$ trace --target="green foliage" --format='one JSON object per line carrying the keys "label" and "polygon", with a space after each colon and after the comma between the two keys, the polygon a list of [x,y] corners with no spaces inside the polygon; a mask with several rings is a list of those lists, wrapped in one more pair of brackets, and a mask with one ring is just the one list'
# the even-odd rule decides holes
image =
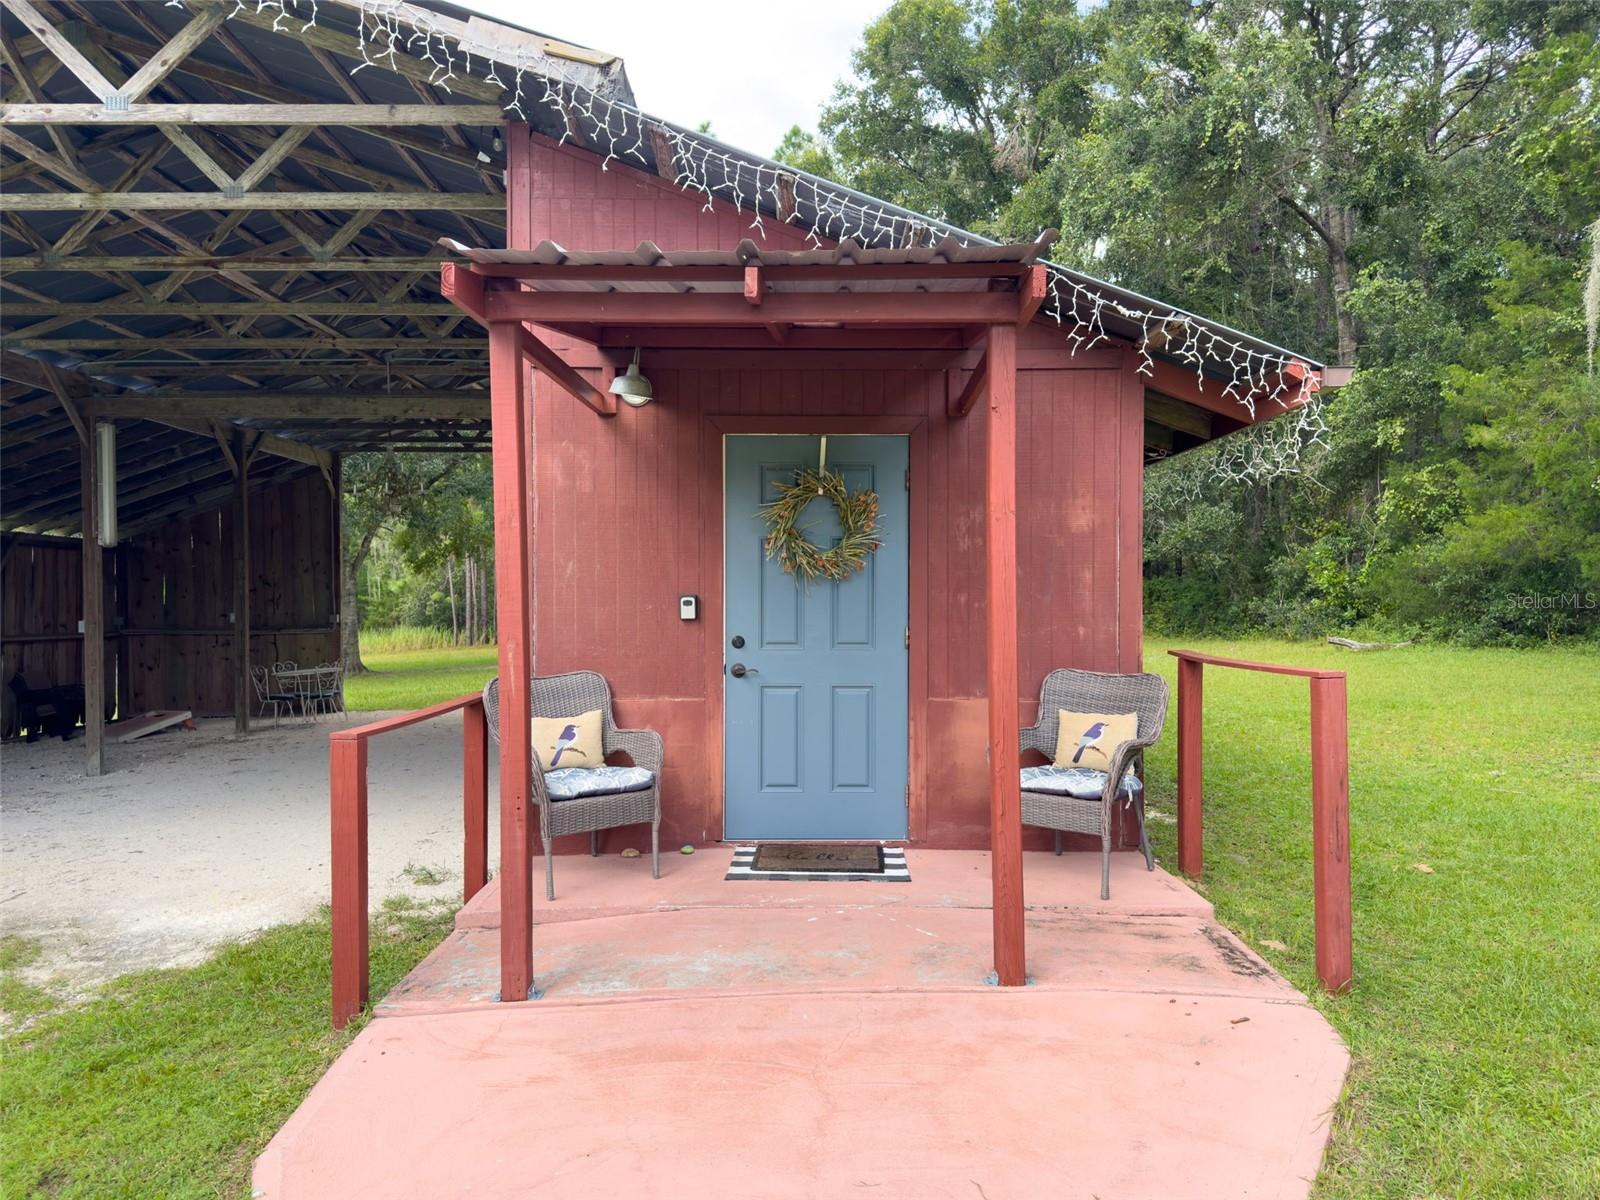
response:
{"label": "green foliage", "polygon": [[496,645],[459,645],[417,650],[384,650],[368,654],[368,672],[346,680],[346,703],[351,712],[408,711],[480,691],[499,671]]}
{"label": "green foliage", "polygon": [[[1180,644],[1223,656],[1337,669],[1348,672],[1355,982],[1350,994],[1334,998],[1317,990],[1314,961],[1306,689],[1303,682],[1210,668],[1205,672],[1205,893],[1225,922],[1313,999],[1350,1047],[1352,1067],[1313,1200],[1408,1200],[1473,1197],[1520,1200],[1593,1197],[1600,1178],[1600,1020],[1592,983],[1600,974],[1600,883],[1593,848],[1600,843],[1600,811],[1590,799],[1600,788],[1600,654],[1589,648],[1512,650],[1415,647],[1357,654],[1324,645],[1186,640]],[[1175,853],[1175,735],[1170,715],[1166,735],[1148,757],[1150,825],[1157,855],[1170,865]],[[1537,754],[1507,754],[1506,729],[1540,728]],[[1145,662],[1174,681],[1167,643],[1149,640]]]}
{"label": "green foliage", "polygon": [[[5,1081],[0,1110],[6,1133],[0,1144],[0,1192],[9,1197],[247,1197],[252,1160],[363,1023],[336,1034],[328,1026],[330,928],[326,911],[314,919],[269,930],[254,940],[227,946],[199,967],[139,973],[118,979],[89,1004],[45,1017],[4,1041]],[[451,911],[401,901],[374,915],[372,933],[372,995],[379,998],[450,930]]]}
{"label": "green foliage", "polygon": [[1583,373],[1585,229],[1600,209],[1600,11],[1598,0],[1311,0],[1115,0],[1080,11],[1067,0],[899,0],[868,28],[854,60],[856,82],[840,85],[815,137],[795,129],[784,142],[788,161],[987,233],[1024,236],[1050,224],[1064,232],[1059,256],[1094,273],[1358,371],[1327,406],[1328,444],[1303,475],[1244,487],[1217,478],[1203,448],[1148,472],[1146,493],[1147,613],[1154,627],[1219,631],[1253,627],[1307,637],[1359,626],[1479,642],[1600,634],[1595,381]]}

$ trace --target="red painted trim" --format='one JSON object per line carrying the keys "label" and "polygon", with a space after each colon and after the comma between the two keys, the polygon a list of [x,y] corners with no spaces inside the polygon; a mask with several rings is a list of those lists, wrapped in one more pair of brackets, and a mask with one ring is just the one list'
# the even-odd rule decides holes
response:
{"label": "red painted trim", "polygon": [[[511,278],[530,281],[607,282],[704,282],[727,284],[748,283],[751,271],[759,271],[768,283],[811,283],[855,280],[863,282],[901,282],[1014,278],[1045,269],[1013,263],[772,264],[753,263],[744,266],[721,264],[610,265],[592,264],[534,264],[465,262],[456,265],[484,278]],[[1023,290],[1031,286],[1024,281]]]}
{"label": "red painted trim", "polygon": [[1016,327],[999,324],[990,331],[987,355],[990,376],[986,448],[987,676],[994,957],[998,982],[1005,987],[1025,984],[1024,907],[1021,850],[1019,759],[1017,580],[1017,424]]}
{"label": "red painted trim", "polygon": [[369,996],[367,739],[333,740],[330,746],[330,804],[332,881],[331,891],[332,1025],[338,1030],[363,1009]]}
{"label": "red painted trim", "polygon": [[528,399],[521,350],[521,327],[497,321],[489,326],[489,342],[501,735],[500,740],[501,900],[501,1000],[509,1002],[526,1000],[531,984],[531,730],[528,686],[532,671],[531,534],[529,527]]}
{"label": "red painted trim", "polygon": [[1311,678],[1344,678],[1346,673],[1333,670],[1264,663],[1214,656],[1187,650],[1169,650],[1169,654],[1181,660],[1246,670]]}
{"label": "red painted trim", "polygon": [[763,303],[764,295],[762,268],[757,265],[749,265],[744,268],[743,277],[743,294],[746,302],[753,306],[759,306]]}
{"label": "red painted trim", "polygon": [[1142,376],[1147,387],[1164,395],[1184,401],[1247,425],[1263,421],[1290,410],[1282,400],[1261,395],[1255,396],[1255,416],[1239,401],[1224,393],[1225,381],[1209,377],[1202,380],[1193,369],[1157,359],[1152,362],[1149,373]]}
{"label": "red painted trim", "polygon": [[602,417],[614,417],[617,413],[618,400],[616,396],[598,389],[562,358],[560,354],[538,338],[525,325],[521,330],[520,352],[532,362],[561,389]]}
{"label": "red painted trim", "polygon": [[481,694],[474,693],[428,707],[330,734],[331,921],[332,927],[332,1025],[341,1028],[366,1005],[369,998],[368,742],[372,739],[459,710],[463,712],[463,794],[465,833],[464,858],[465,898],[469,900],[486,882],[486,724]]}
{"label": "red painted trim", "polygon": [[475,704],[481,704],[482,695],[474,693],[360,726],[329,733],[329,742],[363,741],[382,734],[408,727]]}
{"label": "red painted trim", "polygon": [[486,308],[489,321],[520,321],[546,324],[567,322],[619,325],[699,326],[703,325],[758,326],[773,323],[822,323],[936,326],[1008,322],[1016,316],[1016,297],[1002,293],[921,293],[787,292],[768,295],[760,308],[748,304],[742,295],[727,293],[664,294],[508,291],[487,293]]}
{"label": "red painted trim", "polygon": [[1137,357],[1131,353],[1123,356],[1118,416],[1118,445],[1116,483],[1118,510],[1118,669],[1129,674],[1142,670],[1143,609],[1142,602],[1144,438],[1144,386],[1137,373]]}
{"label": "red painted trim", "polygon": [[1178,665],[1178,780],[1177,819],[1178,865],[1181,873],[1198,880],[1203,872],[1203,661],[1181,658]]}
{"label": "red painted trim", "polygon": [[1350,864],[1347,683],[1343,672],[1290,667],[1203,655],[1187,651],[1170,651],[1178,660],[1178,834],[1180,871],[1197,878],[1202,872],[1203,671],[1205,664],[1307,678],[1309,686],[1312,780],[1315,953],[1319,980],[1331,992],[1347,991],[1353,979],[1352,912]]}
{"label": "red painted trim", "polygon": [[1026,326],[1033,319],[1047,296],[1048,288],[1047,268],[1040,264],[1031,265],[1022,281],[1019,291],[1020,299],[1017,321],[1018,326]]}
{"label": "red painted trim", "polygon": [[1344,992],[1353,980],[1352,913],[1349,832],[1348,727],[1346,680],[1342,675],[1313,677],[1310,682],[1310,714],[1313,814],[1314,915],[1316,963],[1319,980],[1330,992]]}
{"label": "red painted trim", "polygon": [[488,882],[488,851],[487,758],[488,736],[486,714],[479,696],[479,702],[465,707],[463,713],[463,903],[469,902]]}
{"label": "red painted trim", "polygon": [[440,268],[441,293],[444,298],[482,324],[487,324],[486,289],[484,277],[461,264],[453,262],[443,262]]}
{"label": "red painted trim", "polygon": [[[782,326],[787,331],[781,345],[788,351],[825,350],[836,352],[942,350],[960,353],[967,347],[963,332],[949,329],[877,329],[873,328],[831,329]],[[775,352],[770,328],[664,327],[602,327],[591,327],[595,338],[578,338],[608,348],[630,350],[638,346],[663,349],[701,349],[719,352],[744,350]],[[573,328],[565,324],[560,330],[567,332]]]}
{"label": "red painted trim", "polygon": [[964,418],[984,395],[987,387],[989,361],[987,351],[977,364],[958,397],[947,408],[947,415],[953,419]]}
{"label": "red painted trim", "polygon": [[912,644],[908,660],[908,841],[926,840],[928,813],[927,778],[928,707],[927,502],[927,422],[921,415],[823,416],[708,414],[702,416],[701,452],[724,486],[705,489],[700,522],[700,577],[705,581],[704,612],[709,627],[718,631],[706,664],[705,689],[707,722],[705,738],[709,778],[715,781],[717,806],[715,826],[720,838],[725,819],[723,643],[725,580],[725,437],[740,434],[859,435],[907,436],[911,490],[908,516],[910,549],[908,621]]}

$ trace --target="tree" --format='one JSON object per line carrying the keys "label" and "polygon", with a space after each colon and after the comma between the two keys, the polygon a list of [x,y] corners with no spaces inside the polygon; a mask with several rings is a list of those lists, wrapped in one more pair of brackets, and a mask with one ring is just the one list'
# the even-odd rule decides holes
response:
{"label": "tree", "polygon": [[362,568],[380,532],[412,518],[420,517],[445,483],[463,466],[466,455],[382,453],[349,455],[342,462],[343,491],[341,516],[343,536],[341,560],[341,656],[347,674],[360,674],[367,670],[360,657],[360,609],[358,584]]}
{"label": "tree", "polygon": [[[841,83],[820,119],[827,145],[807,146],[793,130],[780,148],[811,152],[817,166],[834,166],[839,181],[941,219],[982,232],[1000,232],[1016,226],[1007,210],[1047,163],[1063,129],[1079,129],[1091,111],[1090,88],[1095,51],[1089,25],[1061,0],[899,0],[866,29],[863,44],[851,58],[856,83]],[[784,159],[818,174],[823,172],[791,157]]]}

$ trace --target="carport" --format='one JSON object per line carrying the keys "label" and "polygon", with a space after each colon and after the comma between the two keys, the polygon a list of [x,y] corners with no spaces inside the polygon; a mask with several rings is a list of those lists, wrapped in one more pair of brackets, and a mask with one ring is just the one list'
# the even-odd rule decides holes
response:
{"label": "carport", "polygon": [[[481,331],[439,296],[439,237],[504,244],[503,88],[481,79],[448,76],[406,53],[375,59],[364,7],[329,0],[311,23],[249,4],[90,4],[72,0],[5,0],[0,15],[5,105],[0,120],[1,425],[6,469],[1,487],[4,679],[22,671],[31,687],[83,684],[88,773],[105,771],[104,721],[156,709],[182,708],[251,725],[250,664],[338,658],[341,605],[339,503],[341,456],[359,451],[472,452],[487,449],[486,343]],[[471,17],[472,35],[524,69],[558,58],[562,71],[605,93],[628,99],[620,60]],[[445,7],[435,17],[459,38],[471,15]]]}

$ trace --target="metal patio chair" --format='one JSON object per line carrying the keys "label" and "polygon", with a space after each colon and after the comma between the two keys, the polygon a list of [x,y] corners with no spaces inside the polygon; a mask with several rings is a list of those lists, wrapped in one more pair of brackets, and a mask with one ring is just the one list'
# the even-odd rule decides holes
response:
{"label": "metal patio chair", "polygon": [[1170,697],[1165,679],[1153,674],[1110,674],[1060,668],[1047,674],[1041,688],[1037,724],[1020,732],[1020,750],[1037,750],[1051,760],[1056,752],[1060,710],[1114,714],[1131,712],[1137,714],[1136,737],[1114,748],[1109,773],[1080,768],[1022,767],[1021,823],[1055,830],[1055,853],[1062,853],[1062,831],[1099,835],[1102,843],[1102,900],[1111,898],[1109,885],[1112,806],[1119,792],[1137,816],[1141,849],[1149,871],[1154,867],[1146,831],[1143,781],[1130,771],[1144,750],[1160,738]]}
{"label": "metal patio chair", "polygon": [[275,728],[277,726],[281,709],[286,705],[293,706],[299,698],[287,692],[273,690],[272,676],[267,667],[257,665],[250,668],[250,674],[258,705],[257,717],[265,717],[269,704],[272,708],[272,714]]}
{"label": "metal patio chair", "polygon": [[[659,827],[660,823],[660,783],[663,759],[663,742],[656,731],[620,729],[615,726],[608,684],[600,674],[588,670],[531,679],[529,704],[531,716],[543,718],[573,717],[599,708],[603,717],[602,753],[624,752],[651,777],[646,787],[625,774],[625,768],[565,769],[543,773],[534,759],[533,798],[539,809],[540,837],[544,852],[547,900],[554,900],[552,840],[557,836],[589,832],[592,856],[599,855],[598,834],[602,830],[647,822],[651,825],[652,878],[660,879]],[[483,695],[487,725],[497,744],[501,738],[498,677],[486,685]],[[551,796],[553,792],[581,793]]]}

